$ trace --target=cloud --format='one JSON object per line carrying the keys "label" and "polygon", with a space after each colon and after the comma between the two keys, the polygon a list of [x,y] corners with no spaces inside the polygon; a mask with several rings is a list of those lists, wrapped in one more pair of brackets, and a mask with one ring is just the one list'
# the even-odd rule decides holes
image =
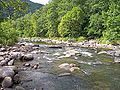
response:
{"label": "cloud", "polygon": [[29,0],[36,3],[44,4],[44,5],[48,3],[49,0]]}

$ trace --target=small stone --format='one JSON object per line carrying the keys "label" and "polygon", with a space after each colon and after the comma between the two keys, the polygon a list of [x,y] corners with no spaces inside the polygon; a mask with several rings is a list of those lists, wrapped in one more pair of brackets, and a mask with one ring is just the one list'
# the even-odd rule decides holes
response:
{"label": "small stone", "polygon": [[0,56],[3,56],[7,54],[6,52],[0,52]]}
{"label": "small stone", "polygon": [[10,60],[8,63],[9,66],[12,66],[14,64],[14,60]]}
{"label": "small stone", "polygon": [[4,60],[4,58],[0,56],[0,61]]}
{"label": "small stone", "polygon": [[38,68],[38,64],[37,64],[33,66],[33,69],[37,69]]}
{"label": "small stone", "polygon": [[81,68],[77,67],[73,67],[68,70],[71,72],[72,72],[76,70],[79,70]]}
{"label": "small stone", "polygon": [[13,82],[12,83],[12,78],[10,77],[5,77],[2,83],[2,87],[4,88],[8,88],[12,86]]}
{"label": "small stone", "polygon": [[77,65],[72,63],[71,62],[70,67],[75,67]]}
{"label": "small stone", "polygon": [[7,50],[4,48],[0,48],[1,53],[2,52]]}
{"label": "small stone", "polygon": [[24,65],[25,67],[29,67],[31,65],[29,63],[25,63]]}

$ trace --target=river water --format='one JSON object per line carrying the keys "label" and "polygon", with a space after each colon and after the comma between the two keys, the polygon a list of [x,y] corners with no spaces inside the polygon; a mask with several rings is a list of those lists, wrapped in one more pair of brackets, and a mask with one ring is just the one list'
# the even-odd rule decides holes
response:
{"label": "river water", "polygon": [[[114,57],[106,54],[98,54],[99,51],[102,51],[102,49],[96,50],[97,49],[86,48],[76,47],[62,46],[62,48],[50,48],[49,45],[43,44],[39,44],[39,49],[37,50],[41,52],[42,53],[33,54],[35,58],[34,59],[34,60],[27,62],[16,62],[15,65],[25,68],[18,73],[21,77],[20,76],[21,81],[20,85],[24,87],[27,90],[120,90],[120,64],[118,63],[113,63],[114,61]],[[73,63],[77,65],[80,69],[73,72],[69,72],[69,71],[59,69],[58,65],[62,64],[64,63]],[[59,58],[62,56],[64,56],[65,52],[66,52],[70,50],[74,50],[80,52],[80,54],[74,55],[69,57],[65,57]],[[23,64],[26,63],[35,64],[39,63],[40,67],[37,69],[32,69],[28,67],[24,67]],[[65,75],[61,76],[59,75],[64,74],[66,73],[70,73],[70,75]]]}

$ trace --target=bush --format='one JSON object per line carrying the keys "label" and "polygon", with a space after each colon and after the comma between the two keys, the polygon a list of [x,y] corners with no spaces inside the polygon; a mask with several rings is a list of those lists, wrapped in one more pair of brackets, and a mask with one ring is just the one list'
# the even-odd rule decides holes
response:
{"label": "bush", "polygon": [[7,45],[11,45],[15,43],[16,41],[17,43],[18,37],[17,31],[13,28],[14,21],[8,20],[10,21],[2,22],[0,25],[0,44]]}
{"label": "bush", "polygon": [[72,37],[70,38],[75,37],[79,37],[77,36],[81,35],[82,31],[82,29],[81,29],[84,17],[84,13],[83,13],[82,9],[78,8],[80,7],[75,7],[70,11],[69,11],[63,16],[61,21],[58,27],[58,31],[61,36],[64,37]]}

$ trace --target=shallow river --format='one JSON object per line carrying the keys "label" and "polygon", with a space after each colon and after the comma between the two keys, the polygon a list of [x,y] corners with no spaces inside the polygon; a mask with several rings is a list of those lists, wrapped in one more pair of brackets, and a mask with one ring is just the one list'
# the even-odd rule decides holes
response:
{"label": "shallow river", "polygon": [[[120,64],[118,63],[113,63],[114,61],[114,57],[106,54],[98,54],[99,51],[103,51],[101,50],[103,49],[99,50],[87,48],[73,47],[67,47],[63,46],[62,48],[50,48],[49,45],[41,44],[39,44],[39,49],[37,50],[43,52],[41,53],[34,54],[34,60],[27,62],[16,62],[15,65],[19,66],[26,69],[21,70],[19,73],[21,77],[21,81],[20,85],[21,85],[27,90],[120,90]],[[63,63],[73,63],[77,65],[80,69],[73,72],[71,72],[59,69],[59,65]],[[41,66],[37,69],[32,69],[21,66],[25,63],[35,64],[39,63],[40,65]],[[74,50],[80,52],[80,54],[75,55],[68,57],[63,57],[65,52],[69,51],[70,50]],[[63,75],[66,73],[70,73],[70,75]]]}

